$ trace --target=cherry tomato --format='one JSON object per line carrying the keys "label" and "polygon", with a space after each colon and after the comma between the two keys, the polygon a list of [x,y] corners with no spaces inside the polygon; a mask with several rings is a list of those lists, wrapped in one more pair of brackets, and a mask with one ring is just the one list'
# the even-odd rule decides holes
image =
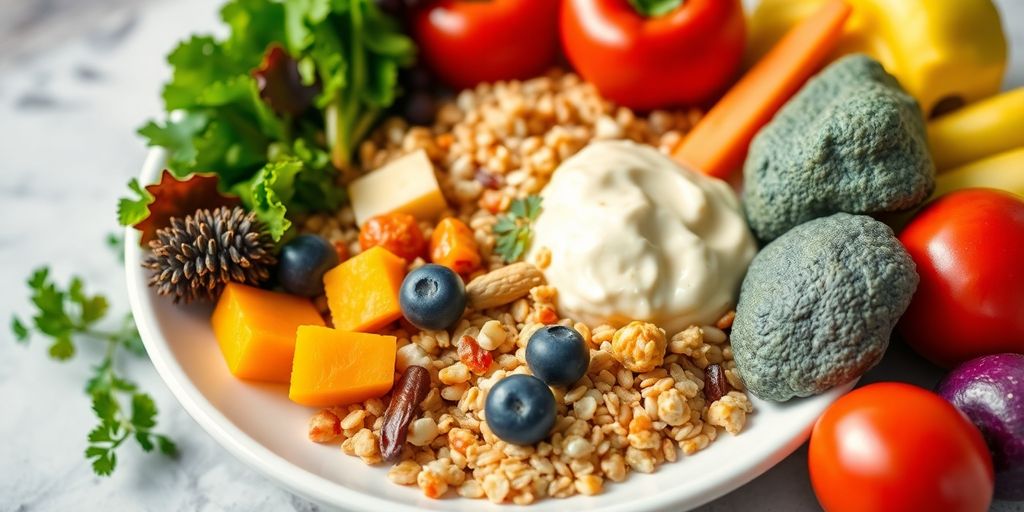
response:
{"label": "cherry tomato", "polygon": [[408,214],[396,212],[376,216],[368,219],[361,229],[359,236],[360,247],[364,251],[375,246],[380,246],[409,262],[420,256],[424,255],[427,245],[426,240],[414,217]]}
{"label": "cherry tomato", "polygon": [[745,45],[745,18],[740,0],[686,0],[667,13],[642,13],[634,2],[627,0],[566,0],[562,2],[561,35],[567,57],[583,78],[594,84],[604,97],[624,106],[642,110],[704,103],[723,91],[739,70]]}
{"label": "cherry tomato", "polygon": [[559,49],[557,29],[558,0],[438,0],[415,12],[413,22],[413,32],[426,63],[443,81],[456,88],[468,88],[482,82],[529,78],[541,74],[554,65]]}
{"label": "cherry tomato", "polygon": [[1009,193],[986,189],[968,189],[943,196],[917,214],[899,236],[916,264],[921,281],[909,307],[899,325],[899,331],[907,342],[925,357],[937,364],[949,367],[979,356],[1005,352],[1024,353],[1024,199]]}
{"label": "cherry tomato", "polygon": [[839,399],[819,418],[812,432],[809,449],[809,466],[812,485],[820,503],[827,512],[911,512],[981,512],[988,509],[994,490],[994,475],[991,457],[980,432],[953,406],[932,392],[904,383],[877,383],[855,390]]}

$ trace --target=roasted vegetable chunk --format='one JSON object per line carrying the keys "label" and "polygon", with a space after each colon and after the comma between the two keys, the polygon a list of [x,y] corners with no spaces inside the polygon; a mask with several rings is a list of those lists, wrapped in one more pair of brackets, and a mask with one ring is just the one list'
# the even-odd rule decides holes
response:
{"label": "roasted vegetable chunk", "polygon": [[919,281],[914,263],[889,227],[869,217],[840,213],[800,225],[766,246],[754,259],[743,282],[731,334],[734,357],[749,391],[761,398],[778,401],[820,393],[857,378],[881,360],[896,322],[906,309]]}
{"label": "roasted vegetable chunk", "polygon": [[933,191],[935,170],[927,145],[924,119],[917,104],[877,62],[864,55],[853,55],[837,61],[809,82],[754,139],[744,169],[744,203],[748,219],[755,234],[764,242],[773,240],[795,226],[812,219],[840,212],[867,214],[907,210],[923,202]]}

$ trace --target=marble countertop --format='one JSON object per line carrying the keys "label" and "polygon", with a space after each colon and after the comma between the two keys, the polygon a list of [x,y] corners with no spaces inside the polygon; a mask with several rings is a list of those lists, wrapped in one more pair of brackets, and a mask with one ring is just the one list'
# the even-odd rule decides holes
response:
{"label": "marble countertop", "polygon": [[[127,181],[137,173],[147,150],[134,131],[146,119],[160,112],[159,87],[169,74],[162,58],[177,40],[194,31],[210,31],[216,26],[216,3],[205,0],[149,1],[93,0],[95,9],[78,9],[74,23],[65,23],[44,33],[11,22],[12,6],[30,0],[0,0],[0,83],[0,210],[0,312],[27,313],[26,277],[37,265],[50,264],[61,282],[73,273],[83,276],[92,289],[109,294],[114,311],[127,311],[123,272],[116,255],[105,245],[105,235],[118,230],[113,208]],[[135,446],[122,449],[118,471],[110,478],[95,477],[81,454],[94,420],[82,388],[91,362],[100,359],[100,347],[80,345],[78,358],[65,364],[50,361],[41,342],[25,347],[15,344],[4,319],[0,334],[0,440],[0,512],[87,510],[218,511],[316,511],[319,507],[276,486],[226,453],[181,409],[144,358],[124,362],[124,370],[154,396],[160,409],[160,427],[178,442],[181,454],[176,460],[142,454]],[[759,510],[797,512],[817,509],[806,470],[806,448],[801,449],[771,471],[735,492],[699,509],[705,511]],[[907,380],[930,387],[940,374],[897,345],[865,380]],[[1024,0],[1000,0],[1013,42],[1013,65],[1006,85],[1024,85]],[[39,16],[46,4],[76,4],[65,0],[32,3],[27,15]],[[1024,510],[1023,504],[998,503],[993,510]],[[16,53],[9,50],[16,39],[31,42]]]}

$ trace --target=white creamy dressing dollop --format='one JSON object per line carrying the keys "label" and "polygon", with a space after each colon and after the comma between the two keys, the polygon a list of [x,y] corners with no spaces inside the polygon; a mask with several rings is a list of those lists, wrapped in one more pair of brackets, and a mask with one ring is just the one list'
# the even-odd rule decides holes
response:
{"label": "white creamy dressing dollop", "polygon": [[618,327],[632,320],[645,320],[659,325],[671,334],[694,324],[712,324],[735,304],[736,295],[749,264],[757,250],[735,193],[726,183],[682,167],[652,147],[627,141],[594,142],[560,166],[542,193],[542,212],[535,222],[531,254],[545,247],[551,250],[551,262],[544,272],[549,283],[558,289],[558,305],[561,315],[593,325],[607,323]]}

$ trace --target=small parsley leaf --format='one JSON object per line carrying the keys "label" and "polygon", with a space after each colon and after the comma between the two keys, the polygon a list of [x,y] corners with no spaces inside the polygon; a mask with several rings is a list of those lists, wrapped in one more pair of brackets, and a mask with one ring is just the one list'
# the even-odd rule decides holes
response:
{"label": "small parsley leaf", "polygon": [[155,446],[151,438],[152,437],[149,433],[145,432],[137,432],[134,437],[142,449],[147,453],[152,451]]}
{"label": "small parsley leaf", "polygon": [[124,262],[125,239],[123,233],[112,233],[107,234],[105,241],[107,245],[117,256],[120,262]]}
{"label": "small parsley leaf", "polygon": [[73,357],[75,353],[75,347],[71,340],[70,336],[63,335],[56,338],[48,351],[51,358],[60,361],[66,361]]}
{"label": "small parsley leaf", "polygon": [[137,393],[132,396],[132,401],[130,423],[139,431],[147,431],[156,425],[157,408],[153,400],[149,395],[142,393]]}
{"label": "small parsley leaf", "polygon": [[526,253],[532,239],[532,224],[537,218],[541,211],[541,200],[539,196],[534,195],[526,198],[512,201],[507,214],[499,218],[493,229],[493,233],[497,236],[496,251],[507,264],[518,260]]}
{"label": "small parsley leaf", "polygon": [[126,197],[119,199],[118,203],[117,212],[119,223],[124,226],[132,226],[140,222],[149,216],[149,205],[154,201],[154,197],[139,184],[138,180],[133,178],[128,185],[131,192],[135,197]]}
{"label": "small parsley leaf", "polygon": [[92,462],[92,467],[95,473],[100,476],[110,476],[116,467],[117,461],[116,455],[111,448],[89,447],[97,449],[92,453],[97,454]]}
{"label": "small parsley leaf", "polygon": [[159,449],[164,455],[171,456],[175,456],[178,450],[177,446],[171,439],[164,435],[160,434],[155,434],[155,435]]}
{"label": "small parsley leaf", "polygon": [[29,340],[30,333],[27,326],[17,316],[13,316],[11,323],[11,330],[15,338],[15,340],[21,343],[25,343]]}

